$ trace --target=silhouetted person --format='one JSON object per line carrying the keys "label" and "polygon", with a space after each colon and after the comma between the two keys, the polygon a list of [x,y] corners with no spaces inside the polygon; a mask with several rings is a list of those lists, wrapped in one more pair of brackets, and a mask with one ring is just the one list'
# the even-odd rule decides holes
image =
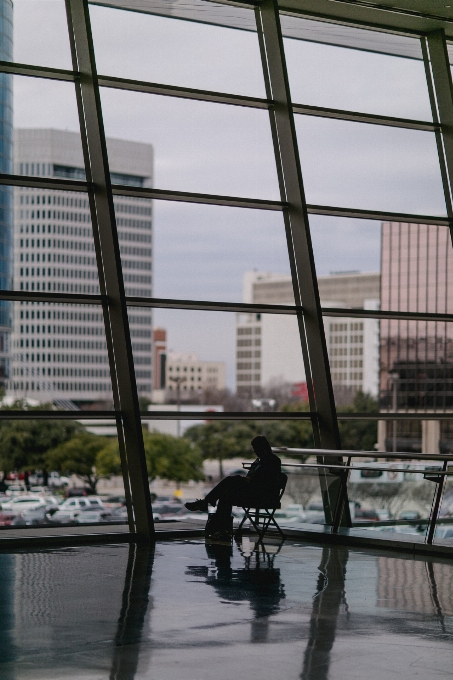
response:
{"label": "silhouetted person", "polygon": [[217,538],[227,538],[232,536],[232,506],[249,507],[269,507],[278,502],[281,477],[281,460],[274,454],[268,441],[265,436],[257,436],[251,442],[252,448],[258,457],[252,464],[246,476],[234,475],[225,478],[210,491],[204,499],[186,503],[185,507],[192,511],[208,511],[208,506],[217,504],[216,517],[216,526],[213,531]]}

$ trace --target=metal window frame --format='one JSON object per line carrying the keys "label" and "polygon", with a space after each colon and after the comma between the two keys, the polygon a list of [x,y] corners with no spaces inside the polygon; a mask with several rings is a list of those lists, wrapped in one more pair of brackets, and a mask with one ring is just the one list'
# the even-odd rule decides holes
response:
{"label": "metal window frame", "polygon": [[[453,321],[453,314],[376,311],[338,308],[321,308],[310,238],[308,214],[356,218],[453,227],[451,188],[453,183],[453,93],[444,31],[437,31],[421,37],[433,111],[433,122],[414,120],[291,103],[279,14],[314,17],[313,13],[279,9],[276,0],[264,0],[260,6],[250,3],[255,12],[268,97],[264,99],[97,75],[89,16],[89,0],[66,0],[74,71],[0,61],[0,72],[75,83],[87,178],[87,182],[1,174],[0,184],[7,185],[87,193],[90,202],[101,295],[91,295],[0,291],[0,299],[39,302],[101,305],[103,309],[115,405],[115,411],[79,412],[51,411],[5,411],[0,417],[31,419],[111,419],[117,422],[126,492],[132,494],[135,516],[130,518],[131,530],[142,536],[153,536],[152,518],[140,420],[165,419],[206,419],[206,413],[139,412],[126,306],[295,315],[298,320],[302,350],[309,386],[311,410],[305,413],[211,413],[212,420],[311,420],[318,448],[340,449],[337,420],[453,419],[450,413],[336,413],[322,320],[324,316],[435,321]],[[125,297],[113,203],[114,195],[243,208],[282,211],[284,217],[296,305],[263,305],[155,298]],[[111,185],[99,92],[99,87],[105,87],[265,110],[269,112],[281,192],[280,201]],[[448,217],[419,215],[306,204],[294,125],[294,115],[305,115],[434,132],[437,139]],[[326,512],[337,529],[345,507],[347,476],[333,487],[321,476]],[[389,33],[389,26],[369,27]],[[334,456],[341,465],[342,456]],[[107,258],[110,267],[102,266]]]}
{"label": "metal window frame", "polygon": [[154,528],[143,438],[126,302],[107,151],[89,12],[88,0],[66,0],[66,11],[74,72],[79,74],[75,81],[79,120],[88,190],[100,289],[102,295],[108,295],[109,303],[102,305],[115,411],[121,412],[121,417],[117,419],[117,431],[128,510],[129,528],[142,538],[153,538]]}

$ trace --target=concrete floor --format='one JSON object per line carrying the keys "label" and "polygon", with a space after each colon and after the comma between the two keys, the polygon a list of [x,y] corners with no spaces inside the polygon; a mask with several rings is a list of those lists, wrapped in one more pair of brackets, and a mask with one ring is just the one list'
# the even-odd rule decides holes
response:
{"label": "concrete floor", "polygon": [[158,542],[154,551],[142,546],[122,544],[0,553],[0,680],[52,680],[65,678],[99,680],[234,680],[372,680],[453,678],[453,561],[433,559],[287,541],[280,547],[275,539],[266,546],[266,553],[258,552],[248,536],[241,545],[206,544],[200,540]]}

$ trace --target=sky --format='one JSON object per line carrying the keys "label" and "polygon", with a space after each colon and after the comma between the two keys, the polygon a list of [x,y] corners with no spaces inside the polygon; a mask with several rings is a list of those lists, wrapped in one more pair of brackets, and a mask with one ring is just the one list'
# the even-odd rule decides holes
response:
{"label": "sky", "polygon": [[[266,111],[107,89],[101,92],[106,135],[151,144],[154,150],[155,188],[278,200],[279,196],[268,116]],[[446,214],[433,133],[302,116],[296,116],[296,127],[307,203],[439,215]],[[154,296],[206,300],[241,301],[243,272],[254,269],[289,274],[289,268],[282,216],[276,212],[154,201]],[[91,19],[99,74],[261,97],[265,96],[257,37],[254,33],[92,6]],[[284,43],[293,102],[425,120],[432,120],[422,62],[287,39]],[[318,276],[334,271],[379,271],[380,258],[380,224],[374,221],[312,216],[310,224]],[[70,69],[71,63],[63,0],[15,0],[15,61]],[[229,386],[234,388],[235,314],[156,309],[154,323],[167,328],[170,350],[196,352],[202,360],[226,360]],[[73,85],[15,76],[14,83],[16,127],[50,127],[79,131]]]}

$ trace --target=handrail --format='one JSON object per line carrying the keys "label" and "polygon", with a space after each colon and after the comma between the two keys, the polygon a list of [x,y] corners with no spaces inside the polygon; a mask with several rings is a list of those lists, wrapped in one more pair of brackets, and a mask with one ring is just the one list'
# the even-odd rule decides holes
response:
{"label": "handrail", "polygon": [[[443,454],[416,454],[409,452],[356,451],[342,450],[310,449],[279,447],[273,447],[272,452],[292,456],[315,456],[319,458],[346,456],[348,460],[346,464],[325,462],[301,463],[286,463],[284,467],[307,468],[312,468],[337,474],[343,478],[343,483],[347,485],[351,470],[393,472],[402,472],[412,474],[423,474],[425,480],[430,481],[436,484],[428,525],[425,543],[431,545],[433,542],[446,479],[453,474],[453,466],[449,466],[448,462],[453,462],[453,455]],[[391,467],[383,465],[350,465],[353,457],[393,460],[400,462],[404,460],[417,460],[443,462],[442,467],[429,466],[430,469]],[[331,531],[336,532],[335,524]],[[243,463],[243,468],[250,464]]]}
{"label": "handrail", "polygon": [[[310,463],[302,463],[298,464],[294,463],[282,463],[283,467],[308,468],[320,468],[344,470],[382,471],[393,472],[400,472],[417,474],[428,474],[444,476],[453,476],[453,466],[451,466],[451,471],[448,470],[444,471],[440,468],[434,468],[430,467],[430,469],[412,468],[383,467],[367,466],[368,467],[353,465],[332,464]],[[243,469],[248,469],[251,465],[251,463],[242,463]]]}
{"label": "handrail", "polygon": [[277,454],[281,454],[299,456],[334,457],[343,456],[348,457],[377,458],[383,458],[395,460],[407,459],[414,460],[418,460],[449,461],[453,461],[453,454],[435,454],[423,453],[401,452],[365,451],[314,449],[278,447],[273,447],[272,451]]}

